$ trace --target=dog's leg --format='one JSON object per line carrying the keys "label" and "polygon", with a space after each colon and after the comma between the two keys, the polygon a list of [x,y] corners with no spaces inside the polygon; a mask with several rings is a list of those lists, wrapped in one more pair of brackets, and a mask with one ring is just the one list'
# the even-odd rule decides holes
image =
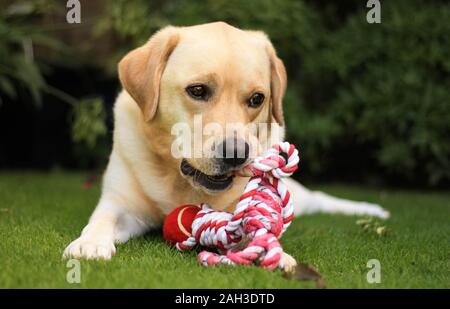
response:
{"label": "dog's leg", "polygon": [[144,233],[148,230],[149,226],[148,222],[145,222],[124,209],[120,206],[120,202],[110,197],[102,196],[98,205],[91,217],[88,224],[83,230],[79,238],[75,240],[66,247],[63,256],[68,257],[91,259],[102,259],[109,260],[115,253],[115,243],[123,243],[132,237],[140,235]]}
{"label": "dog's leg", "polygon": [[79,238],[69,244],[64,251],[63,257],[67,257],[91,259],[102,259],[109,260],[115,254],[114,237],[115,231],[120,215],[119,209],[112,204],[106,198],[102,198],[90,219],[88,224],[83,230]]}
{"label": "dog's leg", "polygon": [[389,217],[389,212],[384,209],[379,205],[366,202],[359,202],[342,199],[331,196],[322,192],[309,190],[294,180],[290,179],[286,179],[286,184],[291,194],[295,207],[294,211],[296,215],[306,214],[318,212],[329,213],[339,213],[349,215],[365,215],[374,216],[385,219]]}

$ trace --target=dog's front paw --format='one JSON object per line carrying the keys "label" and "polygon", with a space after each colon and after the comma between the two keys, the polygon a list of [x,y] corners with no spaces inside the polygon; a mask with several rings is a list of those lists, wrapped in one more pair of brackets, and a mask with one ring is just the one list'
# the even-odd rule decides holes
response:
{"label": "dog's front paw", "polygon": [[295,259],[290,255],[284,252],[282,254],[281,260],[279,264],[279,267],[287,273],[292,273],[294,272],[297,265],[297,263]]}
{"label": "dog's front paw", "polygon": [[71,258],[94,260],[110,260],[115,253],[116,250],[113,241],[108,241],[96,239],[84,236],[83,235],[69,244],[64,251],[63,258]]}
{"label": "dog's front paw", "polygon": [[365,202],[360,202],[360,209],[361,214],[378,217],[382,219],[387,219],[390,217],[390,213],[379,205]]}

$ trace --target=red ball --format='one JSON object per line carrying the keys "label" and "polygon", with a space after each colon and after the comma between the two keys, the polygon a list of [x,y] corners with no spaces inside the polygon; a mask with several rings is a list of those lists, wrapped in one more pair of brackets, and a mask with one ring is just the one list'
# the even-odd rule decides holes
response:
{"label": "red ball", "polygon": [[164,239],[170,243],[171,245],[175,245],[176,243],[185,241],[191,236],[192,230],[192,224],[197,214],[201,209],[201,207],[191,204],[183,205],[173,210],[166,218],[163,225],[163,235]]}

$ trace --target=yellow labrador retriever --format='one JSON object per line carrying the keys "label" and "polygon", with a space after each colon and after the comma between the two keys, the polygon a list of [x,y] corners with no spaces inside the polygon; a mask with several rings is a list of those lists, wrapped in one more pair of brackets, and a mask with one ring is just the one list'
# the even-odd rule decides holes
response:
{"label": "yellow labrador retriever", "polygon": [[[271,146],[269,142],[283,141],[284,135],[282,101],[286,86],[286,70],[269,40],[263,32],[241,30],[221,22],[188,27],[167,27],[153,35],[146,44],[130,52],[119,62],[119,77],[124,89],[118,97],[114,108],[115,124],[113,139],[113,148],[103,180],[103,188],[100,200],[81,236],[68,245],[63,256],[90,259],[109,259],[115,254],[115,243],[122,243],[151,229],[159,228],[167,214],[178,205],[189,203],[207,203],[217,209],[232,210],[248,179],[235,175],[252,157]],[[288,180],[287,184],[292,194],[297,214],[320,211],[333,213],[366,214],[386,218],[389,214],[379,206],[363,202],[353,202],[332,197],[320,192],[311,192],[293,180]],[[172,129],[181,123],[193,130],[197,116],[201,116],[201,130],[214,123],[220,128],[231,124],[271,124],[266,134],[272,135],[272,140],[246,128],[232,135],[220,134],[220,130],[210,130],[209,139],[201,142],[204,155],[174,155],[174,143],[178,138]],[[287,269],[296,264],[294,260],[285,253],[284,260]],[[186,135],[183,139],[188,139],[187,146],[191,145],[192,136]]]}

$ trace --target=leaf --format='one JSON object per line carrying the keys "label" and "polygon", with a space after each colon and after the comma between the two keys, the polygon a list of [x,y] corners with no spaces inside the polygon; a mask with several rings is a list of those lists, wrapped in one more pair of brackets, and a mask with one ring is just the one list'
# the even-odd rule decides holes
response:
{"label": "leaf", "polygon": [[312,266],[308,264],[304,263],[299,263],[295,269],[293,273],[284,273],[284,276],[290,279],[292,279],[300,281],[315,281],[316,285],[316,288],[326,288],[326,286],[325,282],[319,272]]}
{"label": "leaf", "polygon": [[73,112],[72,135],[74,142],[85,145],[92,150],[96,145],[99,138],[106,135],[107,129],[105,122],[106,120],[106,113],[105,113],[102,100],[98,98],[86,99],[82,100],[74,107]]}
{"label": "leaf", "polygon": [[12,99],[14,99],[18,96],[17,95],[16,91],[12,83],[6,78],[0,76],[0,90]]}

